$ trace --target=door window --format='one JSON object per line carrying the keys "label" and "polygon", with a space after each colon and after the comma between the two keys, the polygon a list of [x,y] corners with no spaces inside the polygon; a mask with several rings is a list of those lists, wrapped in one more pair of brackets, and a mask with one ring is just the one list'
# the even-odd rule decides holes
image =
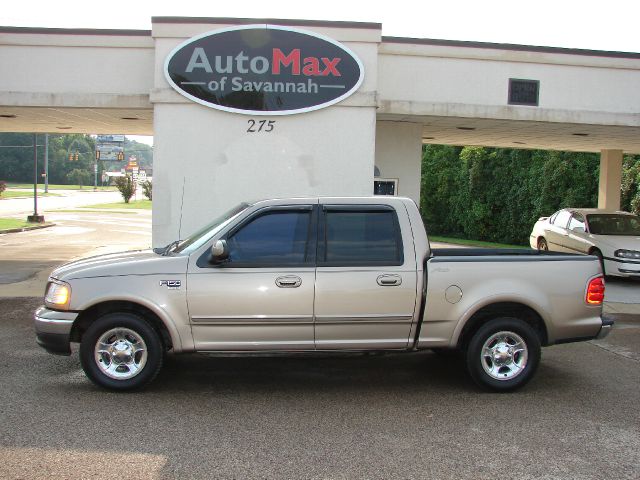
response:
{"label": "door window", "polygon": [[324,217],[324,237],[323,250],[320,254],[320,262],[325,266],[373,265],[401,265],[403,261],[402,241],[396,213],[393,209],[367,210],[338,210],[326,209]]}
{"label": "door window", "polygon": [[309,262],[308,242],[310,227],[311,210],[307,211],[282,211],[268,212],[252,219],[227,239],[229,250],[229,260],[230,266],[269,266],[300,265]]}
{"label": "door window", "polygon": [[569,223],[568,229],[574,231],[578,231],[585,232],[585,221],[583,215],[579,214],[574,214],[571,219]]}
{"label": "door window", "polygon": [[561,228],[566,228],[567,226],[568,221],[571,214],[568,210],[563,210],[559,212],[558,213],[553,223],[554,225]]}

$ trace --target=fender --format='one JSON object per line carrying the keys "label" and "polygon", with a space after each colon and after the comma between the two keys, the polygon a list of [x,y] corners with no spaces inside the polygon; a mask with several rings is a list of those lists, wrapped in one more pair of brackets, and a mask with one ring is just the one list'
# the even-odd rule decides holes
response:
{"label": "fender", "polygon": [[[140,305],[145,307],[152,311],[159,317],[169,333],[173,346],[174,352],[193,351],[194,347],[192,338],[183,332],[182,336],[173,319],[167,312],[167,311],[146,297],[130,295],[130,294],[115,295],[103,296],[92,298],[90,302],[82,305],[78,310],[84,311],[99,304],[114,301],[122,301]],[[190,324],[184,324],[188,328],[189,334],[191,329]]]}

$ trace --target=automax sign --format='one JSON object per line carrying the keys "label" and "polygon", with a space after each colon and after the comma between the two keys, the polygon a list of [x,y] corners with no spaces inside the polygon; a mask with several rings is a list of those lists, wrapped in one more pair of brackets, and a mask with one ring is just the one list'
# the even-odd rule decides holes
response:
{"label": "automax sign", "polygon": [[358,89],[364,79],[364,68],[358,57],[346,47],[327,37],[311,32],[285,27],[269,25],[247,25],[208,32],[190,39],[176,47],[167,58],[165,64],[165,75],[167,80],[177,92],[194,101],[206,106],[226,111],[254,115],[282,115],[306,112],[330,106],[346,98]]}

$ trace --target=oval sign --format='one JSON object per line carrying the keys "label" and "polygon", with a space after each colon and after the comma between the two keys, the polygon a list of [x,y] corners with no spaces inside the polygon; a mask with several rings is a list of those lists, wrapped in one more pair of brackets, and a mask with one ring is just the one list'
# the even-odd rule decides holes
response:
{"label": "oval sign", "polygon": [[286,27],[267,25],[247,25],[208,32],[188,40],[174,49],[165,61],[165,77],[176,91],[187,98],[206,106],[230,112],[255,115],[284,115],[312,111],[332,105],[346,98],[358,89],[364,79],[364,69],[360,60],[348,48],[329,38],[318,34]]}

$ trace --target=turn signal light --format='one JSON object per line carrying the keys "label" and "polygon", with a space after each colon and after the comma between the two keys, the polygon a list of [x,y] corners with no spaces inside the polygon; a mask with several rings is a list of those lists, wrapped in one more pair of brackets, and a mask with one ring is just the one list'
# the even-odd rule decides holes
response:
{"label": "turn signal light", "polygon": [[600,305],[604,302],[605,285],[604,278],[601,276],[593,279],[589,281],[587,288],[586,297],[585,299],[587,304],[594,305]]}

